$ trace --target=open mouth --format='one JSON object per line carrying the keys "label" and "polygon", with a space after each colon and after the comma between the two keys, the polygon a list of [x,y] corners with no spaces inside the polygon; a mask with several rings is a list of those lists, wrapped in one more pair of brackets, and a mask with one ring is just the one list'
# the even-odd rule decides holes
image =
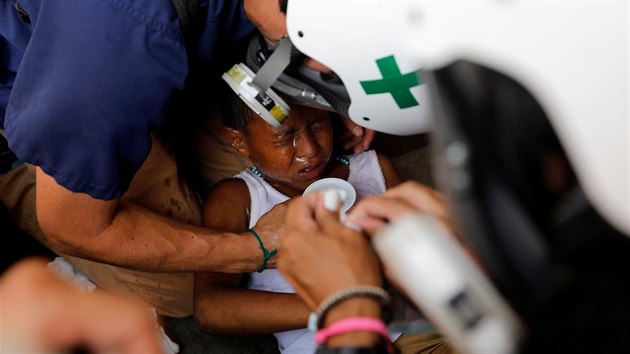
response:
{"label": "open mouth", "polygon": [[299,171],[299,174],[302,178],[309,179],[319,178],[323,174],[325,166],[325,164],[320,162],[320,163],[308,165],[308,166],[304,168]]}

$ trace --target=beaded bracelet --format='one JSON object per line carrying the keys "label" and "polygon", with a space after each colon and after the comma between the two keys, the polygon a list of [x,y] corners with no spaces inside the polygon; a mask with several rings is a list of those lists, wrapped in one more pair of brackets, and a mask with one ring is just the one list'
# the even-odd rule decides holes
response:
{"label": "beaded bracelet", "polygon": [[274,249],[270,251],[265,248],[262,241],[259,236],[254,230],[250,228],[250,229],[246,230],[255,237],[263,254],[263,261],[261,267],[258,271],[259,273],[265,270],[266,269],[268,260],[272,257],[277,253],[277,249]]}
{"label": "beaded bracelet", "polygon": [[345,300],[355,297],[367,297],[379,300],[382,305],[387,304],[390,300],[389,294],[383,289],[379,287],[366,285],[362,286],[358,286],[345,288],[332,294],[321,303],[315,311],[310,314],[308,322],[308,328],[315,333],[321,326],[327,312],[335,305]]}

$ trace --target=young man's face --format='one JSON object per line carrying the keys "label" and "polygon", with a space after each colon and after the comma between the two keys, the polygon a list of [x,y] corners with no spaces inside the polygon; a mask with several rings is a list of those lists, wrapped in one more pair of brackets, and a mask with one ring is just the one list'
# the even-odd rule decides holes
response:
{"label": "young man's face", "polygon": [[255,117],[253,121],[248,124],[245,139],[249,149],[249,156],[254,164],[262,173],[268,182],[285,194],[301,193],[309,184],[323,176],[332,153],[333,145],[333,136],[329,113],[322,110],[294,104],[290,114],[280,128],[274,128],[259,117]]}

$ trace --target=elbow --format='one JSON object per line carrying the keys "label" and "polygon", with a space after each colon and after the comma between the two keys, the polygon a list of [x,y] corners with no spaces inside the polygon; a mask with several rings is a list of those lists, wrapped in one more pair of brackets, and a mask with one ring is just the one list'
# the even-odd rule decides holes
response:
{"label": "elbow", "polygon": [[197,326],[204,332],[217,335],[226,334],[222,330],[220,321],[216,318],[219,317],[213,314],[214,313],[203,312],[195,310],[194,315],[194,319]]}
{"label": "elbow", "polygon": [[37,167],[36,172],[36,191],[35,206],[37,219],[45,243],[57,251],[84,258],[96,248],[95,243],[108,229],[112,224],[119,207],[119,200],[111,200],[107,201],[95,199],[84,193],[73,192],[60,185],[52,178]]}
{"label": "elbow", "polygon": [[113,209],[95,210],[96,208],[85,207],[80,210],[75,210],[79,208],[70,208],[65,205],[60,206],[53,203],[44,204],[38,202],[36,205],[37,218],[43,239],[44,243],[49,247],[56,251],[69,255],[84,258],[93,258],[97,242],[103,234],[107,232],[112,223],[113,217]]}
{"label": "elbow", "polygon": [[72,237],[67,237],[70,236],[66,233],[57,231],[55,225],[51,225],[44,221],[40,219],[39,222],[44,241],[46,245],[56,251],[69,255],[74,256],[78,256],[77,251],[79,247],[72,241]]}
{"label": "elbow", "polygon": [[218,331],[216,316],[216,305],[208,304],[207,298],[203,297],[199,298],[197,293],[197,289],[195,289],[193,304],[193,315],[195,323],[199,329],[200,329],[204,332],[212,334],[220,334],[216,331]]}
{"label": "elbow", "polygon": [[231,323],[231,315],[221,310],[222,306],[218,301],[214,304],[200,304],[195,301],[194,308],[194,319],[197,326],[204,332],[217,335],[232,335],[239,334],[238,328],[235,328]]}
{"label": "elbow", "polygon": [[86,241],[89,245],[89,240],[95,236],[85,232],[77,232],[77,230],[71,227],[67,227],[67,225],[64,221],[57,218],[48,217],[45,213],[38,213],[38,221],[44,244],[55,251],[72,256],[86,258],[87,254],[86,249]]}

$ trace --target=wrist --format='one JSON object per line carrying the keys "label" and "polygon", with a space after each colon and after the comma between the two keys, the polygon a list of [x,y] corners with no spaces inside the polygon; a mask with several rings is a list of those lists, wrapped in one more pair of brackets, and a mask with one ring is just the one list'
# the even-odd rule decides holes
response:
{"label": "wrist", "polygon": [[262,254],[262,259],[261,264],[256,272],[261,272],[265,270],[271,262],[269,260],[277,253],[277,249],[267,249],[264,244],[260,237],[254,229],[250,228],[247,231],[250,235],[254,237],[254,238],[258,244],[258,247]]}
{"label": "wrist", "polygon": [[342,319],[350,317],[368,317],[381,318],[381,304],[379,300],[372,298],[351,298],[339,303],[328,311],[322,323],[324,328]]}
{"label": "wrist", "polygon": [[333,348],[349,346],[356,347],[363,347],[367,348],[379,346],[382,342],[382,338],[377,334],[370,332],[364,331],[366,332],[349,332],[345,334],[341,334],[333,337],[328,340],[327,345],[328,348]]}
{"label": "wrist", "polygon": [[395,350],[391,341],[390,335],[383,321],[379,318],[359,316],[357,317],[347,317],[331,324],[328,327],[318,330],[315,336],[315,342],[326,347],[331,349],[340,348],[361,348],[386,349],[387,352],[394,353]]}
{"label": "wrist", "polygon": [[[316,310],[311,315],[309,318],[308,328],[313,331],[316,331],[323,326],[329,311],[334,308],[351,299],[377,299],[382,306],[390,301],[390,295],[382,288],[370,285],[359,285],[342,289],[330,295],[320,303]],[[344,307],[340,313],[346,312],[351,315],[353,311],[366,311],[371,309],[368,302],[352,302],[348,307]],[[378,317],[381,316],[379,311]],[[364,314],[369,315],[367,312]]]}
{"label": "wrist", "polygon": [[[346,318],[355,317],[369,317],[379,319],[381,318],[381,305],[376,299],[366,298],[354,298],[345,301],[339,304],[329,311],[324,321],[324,327],[327,327],[334,323]],[[382,343],[382,339],[380,335],[376,333],[367,331],[358,331],[340,334],[332,337],[327,341],[327,347],[331,348],[343,346],[372,347]]]}

